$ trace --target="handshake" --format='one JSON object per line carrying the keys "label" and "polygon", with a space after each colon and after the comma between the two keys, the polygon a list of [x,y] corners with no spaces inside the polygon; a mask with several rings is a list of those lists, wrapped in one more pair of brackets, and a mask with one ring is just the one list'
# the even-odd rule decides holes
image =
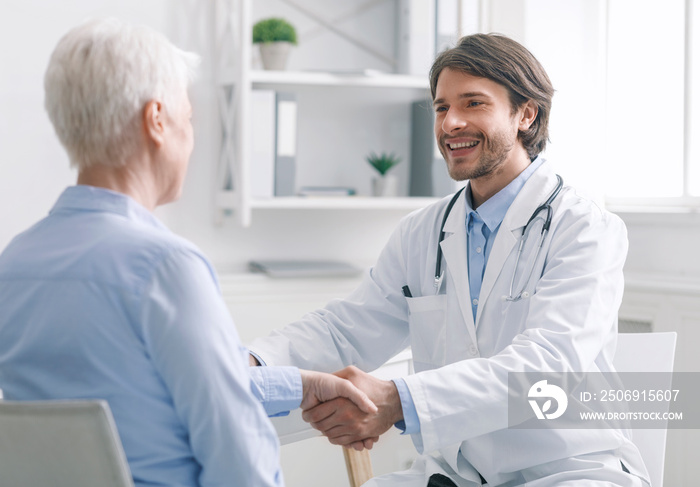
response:
{"label": "handshake", "polygon": [[403,413],[398,392],[393,381],[386,381],[378,379],[351,365],[333,374],[301,370],[303,389],[303,398],[301,404],[303,419],[325,435],[332,444],[340,445],[360,451],[366,448],[371,449],[381,435],[397,422],[403,419]]}

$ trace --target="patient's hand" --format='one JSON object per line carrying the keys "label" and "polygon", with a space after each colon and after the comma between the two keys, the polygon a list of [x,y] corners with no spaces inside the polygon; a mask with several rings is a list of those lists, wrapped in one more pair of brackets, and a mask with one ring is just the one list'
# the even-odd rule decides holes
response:
{"label": "patient's hand", "polygon": [[403,418],[399,394],[393,382],[378,379],[352,366],[335,373],[340,377],[346,378],[367,394],[377,407],[376,412],[363,410],[351,402],[341,397],[318,405],[311,409],[305,409],[302,415],[303,419],[327,436],[330,442],[359,450],[372,447],[380,435],[387,431],[392,425]]}
{"label": "patient's hand", "polygon": [[311,410],[325,402],[340,399],[346,401],[364,414],[376,414],[377,408],[364,392],[359,389],[348,380],[339,377],[335,375],[319,372],[304,370],[300,370],[302,379],[303,393],[303,398],[300,406],[304,411]]}

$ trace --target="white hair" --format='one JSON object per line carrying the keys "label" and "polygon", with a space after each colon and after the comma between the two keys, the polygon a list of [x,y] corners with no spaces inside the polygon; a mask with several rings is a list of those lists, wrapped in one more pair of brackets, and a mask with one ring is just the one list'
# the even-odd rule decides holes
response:
{"label": "white hair", "polygon": [[73,29],[62,37],[51,56],[44,80],[45,94],[45,107],[59,139],[68,153],[72,165],[82,170],[96,163],[116,167],[123,166],[138,147],[144,105],[151,100],[160,100],[168,111],[176,110],[189,84],[194,78],[199,59],[198,55],[178,49],[162,34],[148,27],[130,25],[115,19],[89,21]]}

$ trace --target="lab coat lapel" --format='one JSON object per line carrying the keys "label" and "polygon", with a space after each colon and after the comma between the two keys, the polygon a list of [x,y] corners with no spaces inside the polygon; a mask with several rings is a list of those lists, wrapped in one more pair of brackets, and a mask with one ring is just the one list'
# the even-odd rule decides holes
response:
{"label": "lab coat lapel", "polygon": [[468,274],[466,230],[465,222],[466,214],[466,209],[464,193],[462,193],[450,213],[444,227],[445,237],[441,245],[446,264],[446,274],[452,282],[456,291],[456,296],[463,319],[473,343],[476,343],[476,333],[470,303],[470,294]]}
{"label": "lab coat lapel", "polygon": [[[523,228],[536,208],[545,201],[556,185],[556,177],[548,164],[544,162],[529,178],[509,208],[500,227],[490,253],[485,271],[479,298],[480,304],[477,311],[476,324],[480,323],[482,312],[498,278],[501,274],[506,260],[518,241]],[[509,279],[512,271],[509,267],[507,274]]]}

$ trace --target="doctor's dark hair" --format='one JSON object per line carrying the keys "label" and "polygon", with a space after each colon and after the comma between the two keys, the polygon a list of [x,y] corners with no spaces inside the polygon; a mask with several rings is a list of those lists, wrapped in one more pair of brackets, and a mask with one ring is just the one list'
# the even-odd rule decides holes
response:
{"label": "doctor's dark hair", "polygon": [[538,108],[538,115],[528,130],[519,132],[518,137],[532,159],[545,149],[548,139],[548,124],[554,90],[549,78],[541,64],[524,46],[505,36],[497,34],[475,34],[462,38],[454,48],[448,49],[439,54],[434,62],[430,71],[430,86],[432,99],[435,100],[438,78],[443,69],[448,68],[475,76],[489,79],[502,85],[508,90],[513,113],[527,101],[532,100]]}

